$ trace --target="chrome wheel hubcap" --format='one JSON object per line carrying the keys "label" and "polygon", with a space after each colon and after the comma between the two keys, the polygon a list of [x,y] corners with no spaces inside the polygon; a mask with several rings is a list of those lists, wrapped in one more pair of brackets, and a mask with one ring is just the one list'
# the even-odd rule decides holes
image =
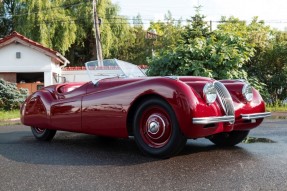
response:
{"label": "chrome wheel hubcap", "polygon": [[148,131],[153,134],[157,133],[159,130],[159,123],[154,121],[150,123],[149,126],[149,127]]}
{"label": "chrome wheel hubcap", "polygon": [[166,111],[163,109],[159,107],[154,106],[149,108],[144,112],[143,112],[140,124],[141,134],[144,142],[149,146],[153,148],[160,148],[166,145],[168,142],[171,136],[172,127],[171,124],[169,117]]}

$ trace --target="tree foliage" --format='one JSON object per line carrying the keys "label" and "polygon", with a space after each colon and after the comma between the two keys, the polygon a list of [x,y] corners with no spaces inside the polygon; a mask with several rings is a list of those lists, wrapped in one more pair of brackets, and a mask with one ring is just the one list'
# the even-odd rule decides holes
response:
{"label": "tree foliage", "polygon": [[190,20],[187,20],[187,26],[185,27],[185,31],[180,35],[184,38],[181,39],[183,40],[182,43],[184,44],[188,44],[192,43],[193,39],[197,38],[198,37],[206,38],[210,36],[210,34],[209,27],[205,21],[204,22],[205,16],[201,14],[200,13],[200,8],[202,7],[198,6],[200,7],[195,7],[196,9],[196,14],[193,16],[192,16]]}
{"label": "tree foliage", "polygon": [[70,47],[75,41],[76,37],[76,32],[77,28],[75,23],[72,17],[66,10],[62,0],[56,0],[52,1],[48,0],[40,0],[42,1],[34,0],[21,0],[21,9],[20,13],[27,13],[26,17],[20,17],[18,25],[15,27],[17,31],[26,36],[48,47],[55,49],[64,54]]}
{"label": "tree foliage", "polygon": [[245,79],[260,91],[265,100],[273,104],[282,104],[287,96],[286,80],[287,76],[286,58],[287,52],[287,36],[286,32],[281,32],[271,29],[256,17],[248,24],[246,22],[233,17],[227,18],[223,17],[216,30],[211,32],[206,22],[204,22],[204,16],[197,12],[195,16],[191,17],[189,23],[181,33],[181,37],[176,42],[176,46],[169,46],[169,48],[160,47],[156,57],[150,60],[149,75],[187,75],[206,76],[218,79],[228,79],[235,78]]}
{"label": "tree foliage", "polygon": [[[265,98],[272,103],[281,103],[287,97],[286,82],[287,76],[286,55],[287,36],[285,32],[280,32],[272,29],[256,17],[249,23],[234,17],[222,17],[221,21],[216,30],[210,32],[210,27],[205,21],[205,16],[200,13],[200,7],[196,7],[196,14],[187,21],[187,25],[183,25],[181,19],[177,20],[173,18],[171,12],[166,13],[164,21],[151,22],[148,28],[144,27],[141,15],[134,16],[132,24],[129,18],[120,15],[120,7],[109,0],[97,0],[97,12],[102,21],[100,27],[104,58],[117,58],[137,64],[150,63],[148,75],[196,75],[212,77],[216,79],[231,78],[244,78],[261,91]],[[96,59],[95,39],[93,25],[92,1],[88,0],[81,1],[77,0],[1,0],[0,5],[0,37],[4,37],[15,30],[30,38],[62,53],[71,61],[71,65],[83,65],[87,60]],[[149,30],[155,30],[157,34],[156,38],[148,39],[146,35]]]}
{"label": "tree foliage", "polygon": [[57,50],[62,53],[65,53],[75,41],[76,37],[76,33],[77,27],[71,16],[64,6],[63,0],[56,0],[52,1],[48,0],[4,0],[0,7],[3,14],[0,24],[5,26],[6,31],[1,31],[2,35],[3,36],[7,35],[14,30],[46,46]]}
{"label": "tree foliage", "polygon": [[249,76],[249,80],[256,84],[258,89],[260,89],[265,99],[269,102],[273,104],[282,104],[282,101],[287,97],[286,90],[286,77],[287,73],[286,66],[286,43],[287,37],[286,32],[281,32],[274,30],[270,29],[270,27],[265,25],[263,21],[258,21],[258,17],[254,17],[252,21],[248,24],[236,18],[232,17],[228,19],[222,17],[222,23],[218,27],[220,31],[226,31],[232,34],[240,36],[246,39],[244,40],[253,46],[252,47],[255,49],[255,54],[250,59],[243,67]]}
{"label": "tree foliage", "polygon": [[287,96],[287,56],[286,58],[287,52],[287,36],[285,32],[278,32],[278,31],[273,34],[273,36],[269,39],[268,44],[262,52],[256,56],[255,62],[252,62],[248,65],[253,66],[249,70],[252,75],[257,76],[259,80],[265,84],[268,91],[268,101],[273,105],[277,104],[281,105]]}
{"label": "tree foliage", "polygon": [[172,50],[163,50],[159,56],[150,61],[149,75],[186,75],[205,76],[212,77],[216,79],[243,78],[247,78],[247,74],[243,69],[243,65],[247,62],[254,53],[254,49],[239,36],[232,35],[227,32],[222,32],[218,31],[210,32],[207,24],[203,20],[205,17],[197,13],[189,22],[182,33],[182,37],[177,46]]}
{"label": "tree foliage", "polygon": [[21,2],[20,4],[19,0],[3,0],[1,1],[0,2],[0,37],[3,37],[9,34],[14,30],[16,30],[16,25],[17,27],[19,17],[16,16],[16,17],[13,15],[17,15],[20,13],[21,7]]}
{"label": "tree foliage", "polygon": [[148,31],[154,30],[157,34],[157,38],[155,39],[151,39],[153,42],[155,51],[160,50],[163,48],[166,49],[174,49],[177,45],[178,41],[182,40],[181,39],[181,34],[183,30],[182,21],[180,20],[175,20],[172,16],[171,12],[169,10],[165,16],[165,17],[164,21],[151,22]]}
{"label": "tree foliage", "polygon": [[[102,0],[97,2],[97,9],[98,15],[101,20],[100,30],[101,32],[101,39],[103,54],[104,58],[129,58],[129,51],[131,44],[135,39],[135,35],[133,29],[126,18],[119,15],[119,7],[117,4],[113,4],[110,0]],[[76,42],[72,46],[67,53],[67,56],[73,65],[83,65],[83,63],[92,59],[96,59],[95,36],[94,36],[92,8],[91,4],[89,2],[82,6],[81,11],[75,9],[72,14],[76,18],[82,18],[75,21],[78,27],[77,32],[77,37]]]}

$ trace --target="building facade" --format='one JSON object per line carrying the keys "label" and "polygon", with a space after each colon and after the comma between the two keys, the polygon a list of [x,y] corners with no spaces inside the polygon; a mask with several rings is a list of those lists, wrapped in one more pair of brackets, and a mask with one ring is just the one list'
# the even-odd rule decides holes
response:
{"label": "building facade", "polygon": [[11,34],[1,39],[0,40],[0,78],[17,84],[18,88],[19,87],[27,88],[31,93],[42,87],[62,82],[61,77],[62,68],[66,66],[69,62],[66,58],[56,51],[48,48],[16,32],[12,32]]}

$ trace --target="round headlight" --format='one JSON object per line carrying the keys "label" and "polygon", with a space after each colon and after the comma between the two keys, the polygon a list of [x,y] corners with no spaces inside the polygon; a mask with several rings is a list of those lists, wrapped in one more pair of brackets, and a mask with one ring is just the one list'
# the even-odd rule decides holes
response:
{"label": "round headlight", "polygon": [[204,86],[203,90],[203,94],[205,99],[208,104],[210,104],[214,102],[216,100],[217,96],[217,92],[213,84],[212,83],[208,83]]}
{"label": "round headlight", "polygon": [[253,98],[253,94],[252,87],[248,84],[246,84],[243,86],[242,93],[246,101],[250,102]]}

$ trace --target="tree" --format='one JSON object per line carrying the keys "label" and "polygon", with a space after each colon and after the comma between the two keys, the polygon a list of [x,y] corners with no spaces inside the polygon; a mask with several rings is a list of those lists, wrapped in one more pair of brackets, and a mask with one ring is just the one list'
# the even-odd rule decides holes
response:
{"label": "tree", "polygon": [[[91,1],[65,0],[53,0],[55,1],[45,0],[41,1],[35,0],[4,0],[0,5],[0,35],[5,36],[15,30],[33,40],[42,44],[47,47],[57,50],[67,57],[71,61],[71,65],[83,65],[83,63],[92,59],[96,59],[96,52],[93,25],[93,18]],[[140,17],[137,18],[137,26],[132,26],[126,17],[119,15],[119,5],[111,3],[111,0],[101,0],[97,2],[97,10],[101,23],[100,27],[103,52],[104,58],[117,58],[140,64],[146,63],[146,59],[149,54],[148,50],[149,44],[145,39],[145,31],[142,25],[142,21]]]}
{"label": "tree", "polygon": [[68,5],[75,4],[75,6],[69,6],[67,10],[69,14],[74,20],[76,24],[77,28],[76,33],[76,37],[75,41],[71,46],[65,53],[65,55],[71,63],[71,65],[81,65],[85,62],[90,60],[93,57],[97,58],[96,57],[95,39],[94,38],[92,11],[92,4],[86,1],[83,2],[79,4],[76,4],[80,2],[77,0],[69,0],[71,1],[65,3]]}
{"label": "tree", "polygon": [[[101,23],[100,28],[103,53],[104,58],[117,58],[128,57],[127,52],[128,46],[129,48],[129,43],[133,42],[132,29],[125,17],[119,15],[119,7],[117,4],[113,4],[110,0],[102,0],[97,2],[97,10]],[[77,10],[73,9],[72,15],[76,18],[82,18],[76,20],[77,27],[77,38],[75,42],[72,46],[67,53],[67,58],[71,61],[72,65],[82,65],[83,63],[92,59],[96,59],[95,41],[93,33],[94,33],[93,29],[91,3],[86,3],[81,6],[81,10]]]}
{"label": "tree", "polygon": [[182,34],[183,28],[181,24],[181,20],[175,20],[172,16],[171,12],[169,10],[165,16],[165,17],[164,21],[151,22],[148,31],[153,30],[155,30],[157,34],[157,37],[154,43],[154,50],[156,51],[164,49],[172,49],[176,47],[178,42],[182,39],[181,32]]}
{"label": "tree", "polygon": [[264,51],[257,55],[257,59],[255,63],[249,63],[254,65],[253,66],[250,70],[251,70],[252,74],[257,76],[259,80],[266,84],[266,89],[268,92],[268,96],[266,97],[267,101],[274,105],[277,104],[282,105],[287,96],[287,56],[286,58],[287,52],[287,34],[284,32],[280,32],[278,31],[274,33],[272,38],[270,38],[268,46],[264,50]]}
{"label": "tree", "polygon": [[[128,61],[131,61],[132,59],[131,55],[130,48],[134,45],[136,36],[135,35],[133,27],[131,26],[126,18],[122,16],[119,16],[119,9],[117,9],[117,11],[110,20],[110,25],[112,33],[112,44],[110,47],[110,57],[112,58],[116,58]],[[138,21],[141,22],[141,20]],[[141,23],[137,24],[140,25],[140,24]]]}
{"label": "tree", "polygon": [[281,32],[273,30],[262,21],[258,21],[258,17],[254,17],[251,23],[249,24],[236,18],[232,17],[228,19],[222,17],[222,23],[218,27],[220,31],[227,32],[240,36],[246,39],[247,42],[252,45],[255,50],[254,56],[243,66],[244,70],[248,73],[249,81],[252,81],[261,92],[265,100],[273,104],[282,104],[287,95],[286,92],[286,77],[287,72],[286,67],[286,49],[287,37],[286,32]]}
{"label": "tree", "polygon": [[204,17],[198,13],[188,21],[189,23],[181,34],[182,35],[182,39],[174,49],[170,50],[163,50],[159,56],[151,60],[148,75],[184,75],[205,76],[212,77],[216,79],[245,78],[247,78],[247,74],[245,70],[243,70],[243,65],[254,55],[254,48],[239,36],[233,35],[228,32],[224,33],[220,31],[209,32],[207,23],[203,21]]}
{"label": "tree", "polygon": [[18,1],[20,0],[4,0],[0,2],[0,37],[3,37],[9,34],[13,31],[17,29],[16,28],[18,17],[13,16],[16,15],[18,15],[20,13],[21,3]]}
{"label": "tree", "polygon": [[61,0],[56,0],[52,1],[48,0],[44,0],[40,1],[36,0],[4,0],[0,5],[0,11],[1,15],[0,24],[1,27],[0,32],[2,36],[6,36],[13,31],[17,31],[31,39],[42,44],[46,46],[57,50],[63,54],[75,41],[76,37],[75,33],[77,29],[76,25],[72,17],[68,13],[67,8],[73,5],[68,6],[64,4],[67,1]]}
{"label": "tree", "polygon": [[185,28],[184,34],[183,32],[182,35],[183,44],[190,44],[193,39],[199,37],[207,38],[210,34],[209,27],[205,21],[204,22],[205,16],[200,14],[200,10],[201,6],[195,7],[196,11],[195,15],[191,17],[191,20],[187,20],[188,24]]}
{"label": "tree", "polygon": [[16,27],[16,30],[22,34],[42,44],[43,45],[51,48],[57,50],[63,54],[67,51],[70,46],[75,42],[76,37],[76,33],[77,27],[75,22],[71,16],[67,13],[66,9],[68,6],[64,4],[64,0],[53,0],[55,1],[45,0],[40,1],[36,0],[21,0],[20,2],[22,3],[21,7],[24,16],[19,17],[19,22]]}

